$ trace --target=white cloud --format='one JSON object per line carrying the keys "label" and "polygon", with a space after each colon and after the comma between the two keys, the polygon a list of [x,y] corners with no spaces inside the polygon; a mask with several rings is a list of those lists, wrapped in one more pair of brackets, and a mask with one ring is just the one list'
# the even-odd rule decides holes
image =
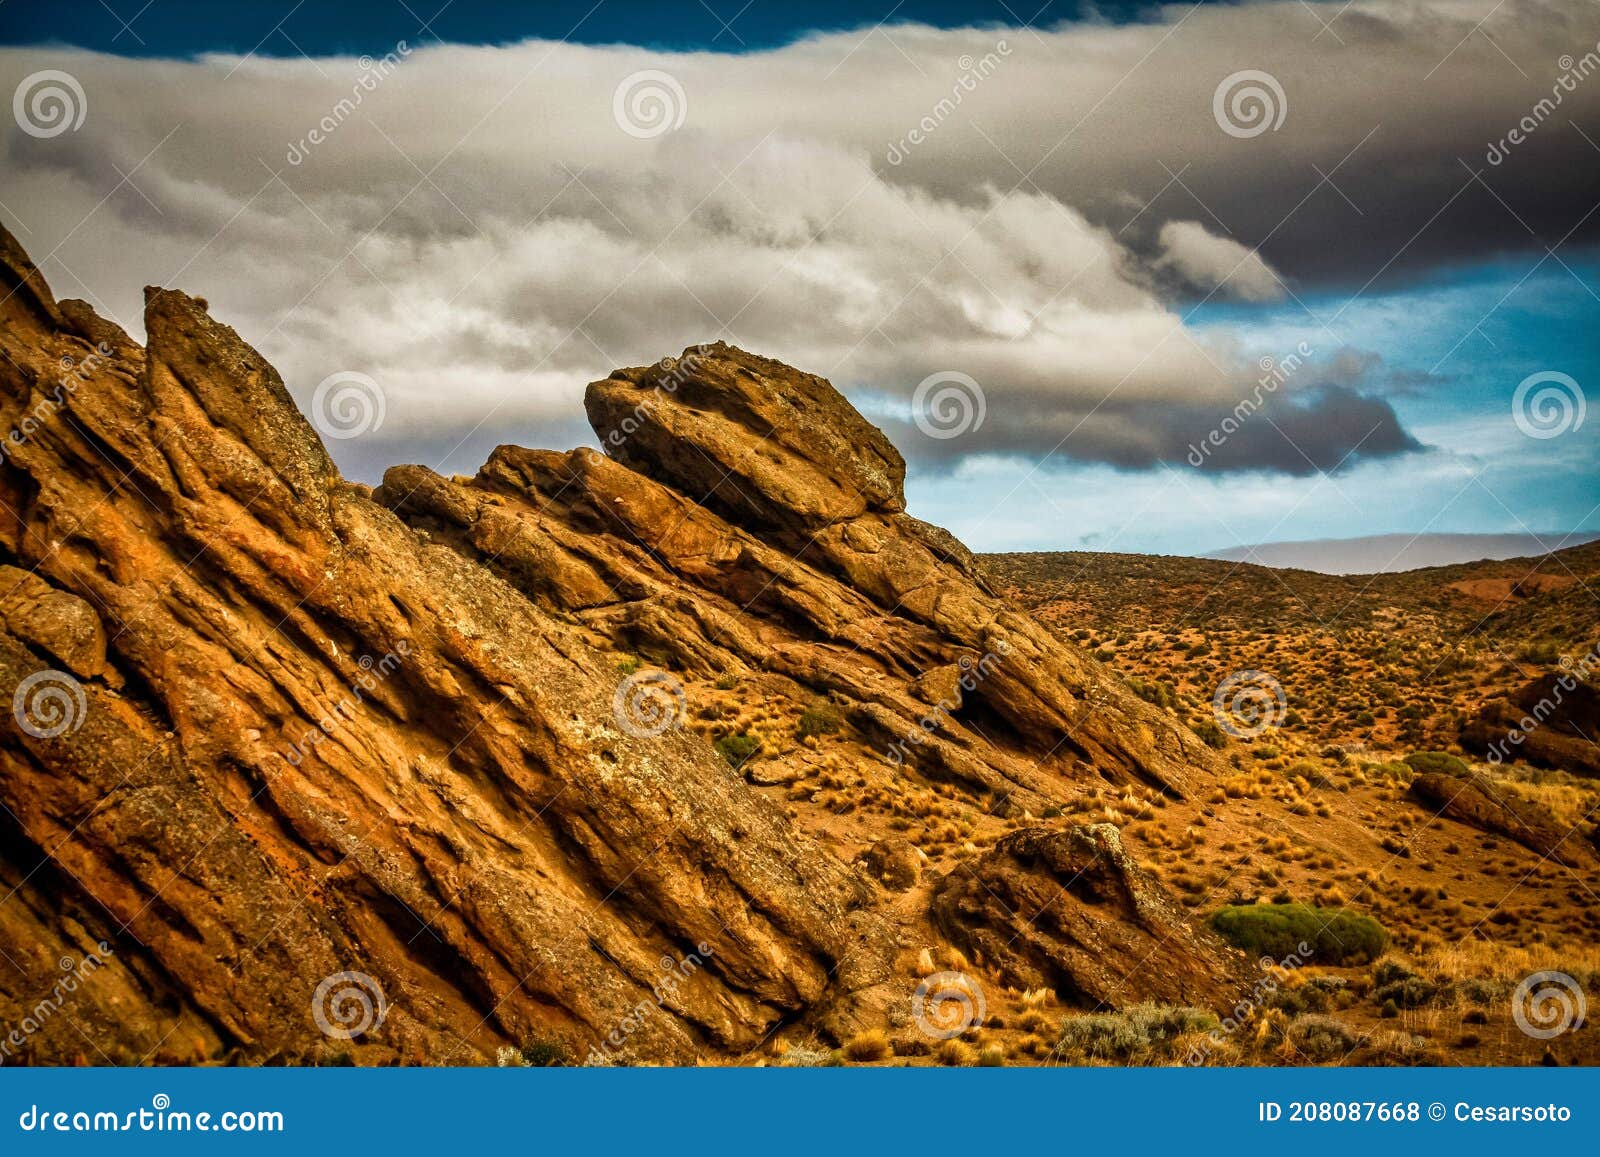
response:
{"label": "white cloud", "polygon": [[1162,254],[1156,265],[1174,270],[1189,285],[1202,290],[1220,290],[1226,296],[1246,301],[1264,302],[1279,300],[1285,295],[1279,278],[1257,254],[1234,239],[1213,234],[1203,224],[1193,221],[1171,221],[1162,226],[1158,239]]}
{"label": "white cloud", "polygon": [[[1447,195],[1463,177],[1456,160],[1522,112],[1528,88],[1499,54],[1540,61],[1572,46],[1586,9],[1567,3],[1510,4],[1488,19],[1497,47],[1464,35],[1492,4],[1441,4],[1398,11],[1354,5],[1324,37],[1299,3],[1175,10],[1150,24],[1000,31],[905,28],[812,37],[776,51],[737,56],[539,43],[418,48],[368,91],[354,59],[146,61],[44,49],[0,51],[0,91],[42,67],[66,68],[82,81],[90,105],[83,129],[44,141],[13,131],[1,139],[0,209],[62,296],[84,296],[137,332],[140,286],[171,283],[199,294],[278,366],[302,402],[327,373],[355,369],[379,379],[389,396],[382,441],[333,448],[352,471],[407,454],[453,470],[473,467],[454,447],[471,431],[528,444],[572,438],[586,381],[718,337],[826,375],[855,397],[905,400],[927,373],[957,369],[979,379],[990,398],[983,442],[956,440],[923,451],[1049,451],[1126,464],[1162,458],[1205,431],[1204,409],[1229,406],[1258,375],[1241,334],[1190,327],[1162,288],[1172,274],[1255,301],[1277,284],[1262,257],[1194,221],[1214,211],[1240,239],[1267,235],[1266,206],[1305,204],[1279,236],[1318,254],[1298,230],[1320,220],[1347,232],[1351,210],[1316,178],[1315,163],[1358,202],[1388,186],[1359,176],[1433,141],[1428,179]],[[1281,131],[1240,141],[1212,122],[1212,90],[1230,71],[1266,65],[1282,78],[1290,108]],[[613,95],[624,78],[647,68],[671,73],[688,100],[683,129],[646,140],[613,121]],[[959,87],[963,56],[981,60],[1004,37],[1009,51],[897,166],[884,153]],[[330,115],[338,122],[321,144],[308,144],[309,130]],[[1455,46],[1436,83],[1419,77]],[[1315,345],[1331,355],[1340,335],[1323,332]]]}

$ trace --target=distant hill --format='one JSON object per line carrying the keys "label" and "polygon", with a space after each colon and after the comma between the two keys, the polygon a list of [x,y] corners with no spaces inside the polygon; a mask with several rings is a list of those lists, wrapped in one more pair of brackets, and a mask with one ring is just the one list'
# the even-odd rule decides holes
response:
{"label": "distant hill", "polygon": [[1390,573],[1477,561],[1530,557],[1599,540],[1600,531],[1566,534],[1463,534],[1383,535],[1344,539],[1329,539],[1240,546],[1210,553],[1202,557],[1234,562],[1247,562],[1275,568],[1298,569],[1338,575]]}

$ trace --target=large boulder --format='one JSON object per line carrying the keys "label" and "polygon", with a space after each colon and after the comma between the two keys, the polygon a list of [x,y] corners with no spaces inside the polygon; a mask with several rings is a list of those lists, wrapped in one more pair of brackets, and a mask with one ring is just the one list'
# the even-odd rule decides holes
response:
{"label": "large boulder", "polygon": [[1230,1010],[1259,975],[1255,963],[1188,915],[1180,903],[1132,860],[1113,824],[1097,824],[1057,830],[1030,828],[1010,834],[973,864],[951,873],[937,884],[932,912],[943,931],[1017,987],[1053,989],[1063,1000],[1084,1008],[1117,1010],[1146,1001]]}

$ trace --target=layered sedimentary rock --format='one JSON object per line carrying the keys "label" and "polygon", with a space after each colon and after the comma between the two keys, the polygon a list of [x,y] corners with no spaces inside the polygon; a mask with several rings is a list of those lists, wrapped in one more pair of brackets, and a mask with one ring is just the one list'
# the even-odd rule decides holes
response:
{"label": "layered sedimentary rock", "polygon": [[0,717],[0,1025],[29,1024],[4,1060],[477,1062],[532,1040],[639,1061],[738,1055],[790,1021],[849,1025],[858,1007],[882,1007],[898,942],[883,914],[893,893],[813,840],[691,731],[632,726],[619,707],[614,643],[657,656],[668,673],[767,671],[835,701],[852,727],[904,774],[952,780],[997,815],[1041,810],[1093,779],[1138,780],[1179,796],[1207,784],[1216,758],[1182,727],[1129,694],[1101,667],[995,598],[953,538],[904,514],[901,456],[824,381],[724,346],[695,348],[675,363],[623,372],[591,387],[587,405],[607,454],[502,448],[468,481],[398,466],[375,493],[343,479],[271,366],[196,299],[168,289],[147,290],[143,348],[80,302],[56,301],[19,246],[0,230],[0,426],[11,431],[0,467],[0,682],[16,709]]}
{"label": "layered sedimentary rock", "polygon": [[1069,1002],[1092,1008],[1119,1009],[1146,1001],[1226,1009],[1254,976],[1252,964],[1208,928],[1191,921],[1181,904],[1135,863],[1123,847],[1118,829],[1106,823],[1057,831],[1027,829],[1003,838],[969,870],[951,873],[936,885],[932,911],[941,928],[959,943],[989,962],[1009,984],[1028,989],[1052,989]]}
{"label": "layered sedimentary rock", "polygon": [[1461,744],[1497,763],[1522,760],[1541,766],[1564,770],[1581,775],[1600,777],[1600,694],[1576,672],[1548,672],[1528,683],[1509,698],[1491,701],[1461,729]]}

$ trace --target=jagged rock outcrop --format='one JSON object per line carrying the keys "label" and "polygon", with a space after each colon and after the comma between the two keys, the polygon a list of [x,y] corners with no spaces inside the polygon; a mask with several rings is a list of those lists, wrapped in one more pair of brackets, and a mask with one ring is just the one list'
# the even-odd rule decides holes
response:
{"label": "jagged rock outcrop", "polygon": [[951,873],[936,886],[932,911],[941,928],[957,942],[998,970],[1007,983],[1030,989],[1046,988],[1083,1007],[1114,1010],[1149,1001],[1227,1010],[1259,975],[1255,963],[1204,926],[1191,921],[1181,904],[1129,856],[1114,825],[1096,824],[1055,831],[1029,827],[1005,837],[968,869]]}
{"label": "jagged rock outcrop", "polygon": [[631,726],[619,709],[615,646],[650,655],[679,676],[761,670],[831,702],[905,774],[949,779],[996,815],[1044,808],[1094,779],[1139,780],[1179,796],[1208,784],[1216,757],[1182,727],[1125,691],[1102,667],[996,599],[953,538],[904,514],[900,455],[826,383],[725,346],[694,347],[673,365],[623,372],[591,387],[587,405],[609,454],[500,448],[470,481],[397,466],[376,492],[344,480],[271,366],[196,299],[170,289],[146,291],[144,348],[79,302],[57,301],[15,241],[0,229],[0,426],[12,431],[0,463],[0,684],[17,708],[0,718],[0,884],[16,903],[0,903],[0,1025],[21,1024],[72,961],[105,946],[106,963],[5,1057],[44,1061],[356,1060],[472,1063],[537,1038],[613,1058],[670,1061],[740,1053],[789,1021],[847,1025],[883,994],[898,947],[882,885],[800,831],[780,806],[688,729]]}
{"label": "jagged rock outcrop", "polygon": [[1592,865],[1596,860],[1591,842],[1579,831],[1563,826],[1547,808],[1515,796],[1497,786],[1487,777],[1472,772],[1462,775],[1429,772],[1414,777],[1409,789],[1412,796],[1438,815],[1495,835],[1502,835],[1555,862],[1571,867]]}
{"label": "jagged rock outcrop", "polygon": [[1571,672],[1549,672],[1529,682],[1509,698],[1491,701],[1461,729],[1461,745],[1498,763],[1522,760],[1537,765],[1589,776],[1600,776],[1600,692]]}
{"label": "jagged rock outcrop", "polygon": [[1063,777],[1142,781],[1179,796],[1221,769],[1216,754],[1170,718],[1133,695],[1103,668],[994,595],[967,550],[951,536],[903,513],[904,466],[897,451],[826,381],[720,343],[692,348],[656,366],[625,370],[589,386],[585,407],[608,454],[582,449],[564,453],[504,447],[465,485],[414,466],[392,468],[374,497],[431,534],[484,562],[538,603],[574,613],[604,634],[694,673],[764,667],[843,700],[855,724],[890,757],[1035,811],[1060,798]]}

